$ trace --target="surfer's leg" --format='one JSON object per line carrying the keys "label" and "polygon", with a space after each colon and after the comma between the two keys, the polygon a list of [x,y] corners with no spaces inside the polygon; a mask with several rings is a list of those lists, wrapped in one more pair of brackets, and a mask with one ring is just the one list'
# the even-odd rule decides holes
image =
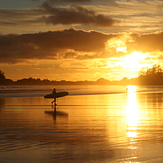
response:
{"label": "surfer's leg", "polygon": [[55,107],[57,104],[56,103],[56,99],[54,99],[54,103]]}
{"label": "surfer's leg", "polygon": [[56,99],[55,99],[51,102],[53,106],[53,102],[55,107],[56,105]]}
{"label": "surfer's leg", "polygon": [[52,106],[53,106],[54,101],[51,102]]}

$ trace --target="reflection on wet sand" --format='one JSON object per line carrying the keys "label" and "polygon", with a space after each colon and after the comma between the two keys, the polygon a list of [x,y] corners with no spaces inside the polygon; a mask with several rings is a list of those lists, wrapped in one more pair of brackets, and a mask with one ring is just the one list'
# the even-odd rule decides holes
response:
{"label": "reflection on wet sand", "polygon": [[0,98],[0,108],[2,108],[5,103],[5,99],[4,98]]}
{"label": "reflection on wet sand", "polygon": [[[0,158],[0,162],[3,161],[10,163],[15,157],[15,162],[24,162],[24,160],[28,160],[30,157],[30,162],[36,162],[43,163],[47,160],[46,162],[64,162],[71,163],[87,161],[95,163],[101,160],[109,160],[114,158],[114,153],[113,149],[110,145],[106,140],[106,126],[100,126],[99,121],[95,121],[99,119],[94,114],[95,109],[90,108],[82,107],[71,106],[71,109],[67,107],[63,106],[57,108],[56,112],[53,111],[53,107],[49,112],[50,106],[26,105],[22,105],[22,110],[18,112],[17,110],[17,106],[9,105],[5,105],[2,110],[0,117],[0,141],[1,145],[0,150],[3,154],[3,158]],[[29,104],[37,104],[38,100],[34,97],[32,102],[32,98]],[[7,99],[5,104],[9,104],[12,101],[17,101],[14,97],[13,99]],[[27,103],[28,99],[20,98],[21,103]]]}
{"label": "reflection on wet sand", "polygon": [[132,161],[135,161],[137,158],[137,151],[136,153],[137,147],[136,139],[138,135],[138,134],[137,130],[140,117],[138,116],[140,115],[139,112],[139,105],[137,99],[136,90],[136,86],[132,86],[128,87],[127,99],[126,108],[127,127],[127,134],[126,132],[129,142],[128,147],[132,154],[130,157],[131,162]]}
{"label": "reflection on wet sand", "polygon": [[129,88],[128,86],[127,102],[126,110],[127,120],[127,127],[128,125],[127,130],[128,128],[127,136],[130,137],[135,137],[137,136],[137,132],[135,131],[137,128],[137,127],[139,120],[139,106],[137,101],[136,92],[136,86],[130,86]]}
{"label": "reflection on wet sand", "polygon": [[126,111],[127,127],[128,147],[130,150],[131,154],[132,154],[130,158],[132,161],[141,162],[143,161],[143,158],[148,158],[150,163],[151,162],[161,162],[163,161],[161,149],[162,149],[162,145],[163,139],[162,132],[161,128],[163,127],[163,122],[162,118],[163,114],[163,98],[162,93],[151,93],[153,92],[147,93],[141,93],[133,91],[127,93]]}
{"label": "reflection on wet sand", "polygon": [[53,117],[53,118],[55,122],[57,117],[63,118],[61,117],[66,118],[68,117],[68,113],[62,111],[58,111],[56,107],[57,106],[52,106],[53,111],[52,109],[52,111],[44,111],[44,113]]}
{"label": "reflection on wet sand", "polygon": [[[0,103],[4,104],[0,110],[0,151],[3,157],[0,158],[0,162],[6,162],[10,163],[14,161],[17,162],[37,162],[41,163],[48,162],[70,163],[83,162],[95,163],[104,162],[146,162],[147,160],[150,162],[162,162],[163,160],[162,152],[163,148],[163,136],[162,132],[163,124],[163,98],[161,94],[150,94],[131,92],[122,94],[79,96],[71,96],[60,100],[60,104],[55,113],[53,108],[49,105],[49,101],[44,100],[40,97],[36,98],[8,98]],[[71,105],[73,101],[75,105]]]}

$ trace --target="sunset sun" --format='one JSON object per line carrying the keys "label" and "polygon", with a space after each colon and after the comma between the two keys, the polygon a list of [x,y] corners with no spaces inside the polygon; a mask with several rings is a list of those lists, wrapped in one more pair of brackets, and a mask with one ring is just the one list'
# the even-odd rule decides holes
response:
{"label": "sunset sun", "polygon": [[147,58],[149,54],[148,53],[144,53],[135,51],[133,52],[129,55],[125,56],[122,60],[122,66],[126,68],[134,69],[138,69],[144,66],[142,65],[145,61],[145,58]]}

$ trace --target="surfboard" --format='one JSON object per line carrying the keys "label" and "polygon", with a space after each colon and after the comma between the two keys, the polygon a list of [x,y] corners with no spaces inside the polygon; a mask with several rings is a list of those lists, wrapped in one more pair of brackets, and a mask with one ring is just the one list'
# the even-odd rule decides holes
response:
{"label": "surfboard", "polygon": [[68,92],[57,92],[59,93],[52,94],[48,94],[43,97],[45,98],[57,98],[65,96],[69,94]]}

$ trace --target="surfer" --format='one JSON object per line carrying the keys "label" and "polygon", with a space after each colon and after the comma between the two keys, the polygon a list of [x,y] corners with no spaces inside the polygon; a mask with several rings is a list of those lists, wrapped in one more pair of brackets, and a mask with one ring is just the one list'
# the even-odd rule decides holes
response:
{"label": "surfer", "polygon": [[56,101],[57,98],[65,96],[69,94],[68,92],[56,92],[56,89],[54,88],[53,92],[50,94],[45,95],[44,98],[50,98],[55,99],[51,102],[52,104],[52,106],[56,106],[57,104],[56,103],[57,99]]}
{"label": "surfer", "polygon": [[[55,99],[51,102],[53,106],[53,102],[55,107],[56,105],[56,98],[53,98]],[[56,90],[55,87],[52,93],[55,97],[56,95]]]}

